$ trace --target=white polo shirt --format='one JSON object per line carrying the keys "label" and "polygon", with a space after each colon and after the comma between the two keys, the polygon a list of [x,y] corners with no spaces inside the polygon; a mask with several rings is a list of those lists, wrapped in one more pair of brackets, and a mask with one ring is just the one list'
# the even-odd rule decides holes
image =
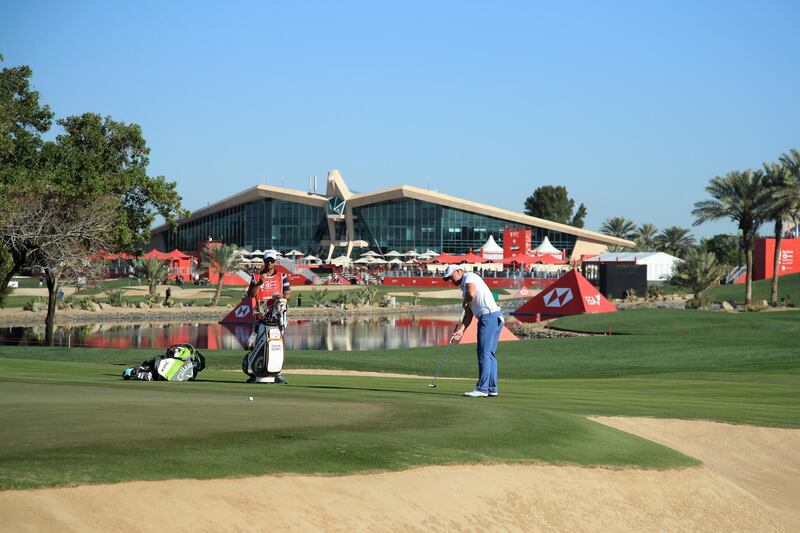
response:
{"label": "white polo shirt", "polygon": [[476,292],[475,296],[470,303],[470,308],[474,316],[478,318],[485,314],[500,311],[500,309],[493,297],[490,290],[482,278],[477,274],[470,272],[465,272],[462,278],[461,283],[462,297],[466,296],[467,292],[467,283],[476,285]]}

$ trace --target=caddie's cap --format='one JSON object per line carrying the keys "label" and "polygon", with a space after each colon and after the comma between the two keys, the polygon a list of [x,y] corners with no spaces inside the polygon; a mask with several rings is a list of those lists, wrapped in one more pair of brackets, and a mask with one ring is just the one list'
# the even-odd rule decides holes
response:
{"label": "caddie's cap", "polygon": [[463,267],[460,265],[448,265],[445,270],[443,277],[444,280],[447,281],[449,280],[451,275],[457,270],[459,270],[463,271]]}
{"label": "caddie's cap", "polygon": [[263,259],[265,263],[268,258],[274,259],[272,260],[277,261],[278,255],[277,251],[272,249],[271,249],[264,251]]}

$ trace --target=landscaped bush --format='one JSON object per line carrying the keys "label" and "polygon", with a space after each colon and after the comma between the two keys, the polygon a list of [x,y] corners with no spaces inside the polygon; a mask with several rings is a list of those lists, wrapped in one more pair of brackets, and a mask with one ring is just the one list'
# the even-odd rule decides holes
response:
{"label": "landscaped bush", "polygon": [[712,298],[708,295],[702,292],[700,295],[694,297],[686,302],[686,309],[708,309],[712,302]]}
{"label": "landscaped bush", "polygon": [[47,308],[47,303],[43,297],[37,297],[24,304],[23,309],[27,311],[39,311],[43,310]]}
{"label": "landscaped bush", "polygon": [[94,303],[95,303],[93,298],[89,297],[84,297],[80,302],[80,309],[88,311],[92,311],[94,309],[92,305]]}
{"label": "landscaped bush", "polygon": [[117,307],[122,307],[123,301],[123,289],[109,289],[107,293],[110,305]]}

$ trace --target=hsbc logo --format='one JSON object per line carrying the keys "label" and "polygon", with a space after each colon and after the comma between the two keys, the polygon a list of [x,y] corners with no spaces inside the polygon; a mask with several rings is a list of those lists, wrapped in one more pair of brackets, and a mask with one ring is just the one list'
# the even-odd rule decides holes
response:
{"label": "hsbc logo", "polygon": [[586,301],[588,305],[600,305],[601,301],[599,295],[595,296],[585,296],[585,301]]}
{"label": "hsbc logo", "polygon": [[544,296],[544,303],[546,307],[562,307],[572,300],[573,296],[571,288],[556,288]]}
{"label": "hsbc logo", "polygon": [[247,317],[250,313],[251,309],[249,305],[245,304],[242,304],[236,308],[234,312],[235,316],[238,318],[243,318]]}

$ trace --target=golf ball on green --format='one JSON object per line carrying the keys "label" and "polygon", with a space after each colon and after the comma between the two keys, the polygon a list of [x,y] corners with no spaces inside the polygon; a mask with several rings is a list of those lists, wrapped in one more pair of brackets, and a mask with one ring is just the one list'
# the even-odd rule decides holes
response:
{"label": "golf ball on green", "polygon": [[250,396],[249,399],[249,401],[252,401],[250,402],[254,401],[254,397]]}

